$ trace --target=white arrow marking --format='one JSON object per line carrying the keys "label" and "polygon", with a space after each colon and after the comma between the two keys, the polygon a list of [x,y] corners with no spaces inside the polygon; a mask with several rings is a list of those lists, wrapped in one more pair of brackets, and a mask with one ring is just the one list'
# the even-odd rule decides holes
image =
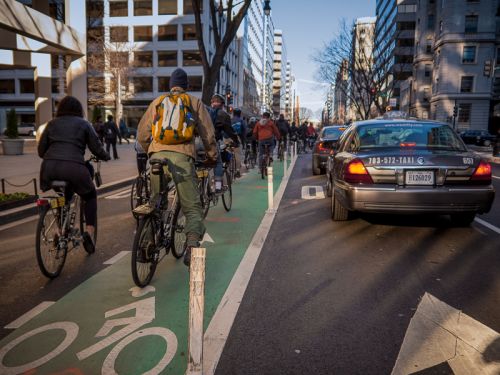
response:
{"label": "white arrow marking", "polygon": [[452,369],[455,375],[483,374],[488,375],[497,375],[500,370],[500,363],[488,354],[500,338],[500,334],[427,293],[425,293],[409,326],[393,370],[391,375],[407,375],[447,362]]}
{"label": "white arrow marking", "polygon": [[139,298],[151,292],[155,292],[155,287],[150,285],[147,286],[143,288],[141,288],[136,286],[129,289],[129,292],[130,290],[132,296],[136,298]]}
{"label": "white arrow marking", "polygon": [[[322,186],[303,186],[301,192],[302,199],[308,200],[315,199],[325,199],[325,195]],[[311,190],[315,190],[315,195],[311,195]]]}
{"label": "white arrow marking", "polygon": [[204,236],[200,244],[200,245],[206,242],[212,243],[216,243],[215,242],[207,232],[205,232]]}

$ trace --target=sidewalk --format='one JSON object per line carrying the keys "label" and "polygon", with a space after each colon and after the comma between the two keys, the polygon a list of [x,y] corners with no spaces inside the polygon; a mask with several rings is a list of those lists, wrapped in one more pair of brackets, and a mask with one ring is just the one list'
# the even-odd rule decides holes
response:
{"label": "sidewalk", "polygon": [[[36,143],[34,139],[27,139],[25,142],[24,154],[15,156],[0,155],[0,179],[6,179],[5,187],[6,193],[23,192],[34,194],[33,183],[29,184],[25,187],[14,187],[9,184],[21,185],[36,179],[39,190],[39,173],[42,160],[38,156],[36,149]],[[119,159],[101,163],[101,174],[103,182],[106,185],[126,179],[134,177],[137,173],[135,153],[133,146],[133,141],[129,144],[125,143],[117,146]]]}

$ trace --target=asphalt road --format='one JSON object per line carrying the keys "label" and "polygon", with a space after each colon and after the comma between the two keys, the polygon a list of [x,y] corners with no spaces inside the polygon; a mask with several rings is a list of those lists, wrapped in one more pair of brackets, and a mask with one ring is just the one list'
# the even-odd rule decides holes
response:
{"label": "asphalt road", "polygon": [[61,276],[51,281],[41,274],[36,261],[35,248],[35,235],[37,220],[30,221],[12,228],[0,231],[0,294],[2,296],[0,304],[0,338],[4,337],[12,331],[4,329],[5,326],[43,301],[56,301],[80,284],[107,266],[103,263],[123,250],[131,250],[135,227],[135,221],[131,215],[128,198],[116,199],[105,199],[105,197],[117,193],[113,192],[98,198],[98,216],[99,222],[97,248],[96,253],[89,256],[81,246],[68,254]]}
{"label": "asphalt road", "polygon": [[[328,199],[301,200],[301,186],[324,186],[324,176],[312,176],[310,154],[299,158],[294,171],[240,307],[215,374],[391,374],[410,321],[423,295],[427,292],[496,331],[500,332],[500,236],[476,222],[470,228],[453,228],[447,216],[412,217],[364,215],[348,222],[331,222]],[[500,228],[500,200],[498,196],[491,213],[481,217]],[[494,185],[500,192],[500,179],[495,179]],[[500,168],[494,167],[494,174],[500,177]]]}

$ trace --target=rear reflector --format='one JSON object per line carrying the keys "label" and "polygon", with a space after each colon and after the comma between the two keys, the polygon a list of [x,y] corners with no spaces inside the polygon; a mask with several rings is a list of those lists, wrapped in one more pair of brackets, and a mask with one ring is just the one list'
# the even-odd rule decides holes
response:
{"label": "rear reflector", "polygon": [[363,183],[372,184],[373,180],[366,169],[362,161],[358,159],[354,159],[349,162],[345,170],[344,175],[344,181],[351,183]]}
{"label": "rear reflector", "polygon": [[492,175],[491,166],[488,162],[482,161],[481,161],[471,177],[471,181],[481,181],[486,183],[490,183],[491,181]]}
{"label": "rear reflector", "polygon": [[36,204],[39,207],[44,206],[49,204],[49,203],[48,199],[39,198],[41,199],[37,199]]}

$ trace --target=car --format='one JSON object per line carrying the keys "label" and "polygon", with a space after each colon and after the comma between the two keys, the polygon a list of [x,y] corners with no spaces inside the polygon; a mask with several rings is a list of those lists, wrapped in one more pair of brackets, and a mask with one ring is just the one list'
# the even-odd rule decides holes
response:
{"label": "car", "polygon": [[463,141],[448,124],[425,120],[386,117],[379,119],[356,122],[343,133],[327,163],[327,194],[331,197],[330,204],[332,221],[348,220],[354,212],[363,212],[389,214],[415,214],[426,213],[450,215],[453,223],[459,226],[468,226],[478,214],[490,212],[495,195],[495,191],[492,185],[491,165],[477,154],[467,148]]}
{"label": "car", "polygon": [[[30,123],[20,123],[18,126],[18,134],[24,136],[33,136],[36,134],[35,125],[36,124]],[[4,129],[3,132],[4,135],[6,130],[6,129]]]}
{"label": "car", "polygon": [[463,141],[467,144],[474,144],[478,146],[490,146],[491,144],[496,142],[496,136],[491,134],[485,130],[467,130],[459,134]]}
{"label": "car", "polygon": [[342,133],[346,128],[345,126],[324,126],[321,130],[317,139],[314,144],[313,148],[312,161],[312,169],[313,175],[318,175],[325,171],[328,156],[332,148],[334,147]]}

